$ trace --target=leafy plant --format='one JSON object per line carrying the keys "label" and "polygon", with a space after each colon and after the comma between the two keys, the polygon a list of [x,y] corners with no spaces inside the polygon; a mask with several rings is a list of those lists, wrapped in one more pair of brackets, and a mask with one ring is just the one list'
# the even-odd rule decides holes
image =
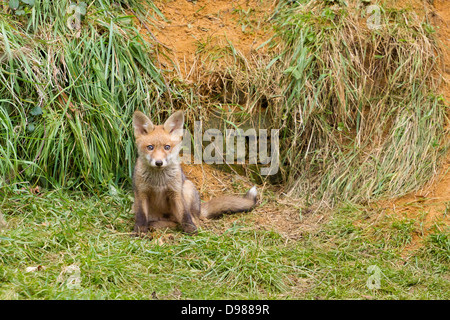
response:
{"label": "leafy plant", "polygon": [[35,0],[10,0],[9,3],[9,8],[12,9],[17,16],[23,16],[31,13],[31,9],[35,4]]}

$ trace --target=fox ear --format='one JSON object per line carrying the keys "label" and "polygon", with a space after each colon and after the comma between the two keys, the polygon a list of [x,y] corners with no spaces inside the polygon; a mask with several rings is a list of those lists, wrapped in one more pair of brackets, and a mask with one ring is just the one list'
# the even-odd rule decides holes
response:
{"label": "fox ear", "polygon": [[172,133],[176,130],[181,129],[183,129],[184,119],[183,111],[179,110],[171,115],[166,121],[164,124],[164,128],[167,132]]}
{"label": "fox ear", "polygon": [[154,126],[150,119],[140,111],[135,111],[133,116],[133,120],[134,134],[136,138],[142,135],[148,134],[149,132],[153,130]]}

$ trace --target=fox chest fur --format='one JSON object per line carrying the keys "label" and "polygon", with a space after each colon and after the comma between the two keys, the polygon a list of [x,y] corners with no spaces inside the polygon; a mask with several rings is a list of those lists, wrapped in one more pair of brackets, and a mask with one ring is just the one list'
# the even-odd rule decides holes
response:
{"label": "fox chest fur", "polygon": [[176,221],[175,217],[171,217],[171,213],[174,209],[171,203],[171,198],[177,193],[182,193],[183,175],[180,167],[175,166],[169,167],[164,170],[157,169],[149,167],[145,162],[140,159],[137,159],[133,180],[135,193],[138,199],[137,203],[144,201],[148,209],[147,218],[148,221],[166,220],[171,220]]}

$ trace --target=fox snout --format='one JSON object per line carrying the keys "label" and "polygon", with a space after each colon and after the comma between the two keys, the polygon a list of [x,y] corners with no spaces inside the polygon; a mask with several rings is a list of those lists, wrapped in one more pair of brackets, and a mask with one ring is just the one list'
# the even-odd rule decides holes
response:
{"label": "fox snout", "polygon": [[155,147],[153,147],[153,150],[148,150],[151,145],[147,145],[145,153],[146,153],[144,157],[147,161],[148,163],[151,167],[160,168],[166,167],[168,165],[173,163],[173,161],[171,153],[166,152],[170,150],[170,146],[166,145],[167,150],[154,150]]}
{"label": "fox snout", "polygon": [[145,158],[147,159],[149,165],[152,167],[159,167],[161,168],[167,166],[167,164],[168,164],[166,159],[160,160],[153,159],[149,156]]}

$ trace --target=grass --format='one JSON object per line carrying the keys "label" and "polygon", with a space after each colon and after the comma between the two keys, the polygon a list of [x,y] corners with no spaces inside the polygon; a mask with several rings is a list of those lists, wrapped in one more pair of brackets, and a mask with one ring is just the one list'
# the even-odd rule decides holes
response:
{"label": "grass", "polygon": [[131,4],[139,13],[140,2],[128,1],[122,3],[123,7],[113,4],[109,1],[94,1],[89,5],[78,30],[70,29],[66,24],[70,16],[65,12],[71,1],[59,1],[57,5],[51,1],[37,1],[29,15],[17,17],[12,10],[0,10],[0,56],[0,147],[2,184],[25,180],[42,186],[107,189],[109,184],[129,183],[134,161],[133,142],[130,131],[131,115],[138,107],[156,116],[171,106],[161,99],[168,91],[161,71],[155,65],[155,48],[139,34],[126,10]]}
{"label": "grass", "polygon": [[[425,236],[424,246],[405,255],[405,250],[422,232],[420,218],[384,219],[375,225],[370,218],[380,213],[360,205],[369,199],[403,194],[421,185],[430,178],[446,148],[442,140],[444,109],[442,99],[436,93],[439,49],[431,27],[408,11],[384,8],[387,28],[374,32],[361,28],[354,12],[338,3],[337,12],[322,1],[282,2],[272,20],[275,36],[270,49],[250,62],[230,43],[212,51],[208,43],[198,45],[207,74],[199,75],[205,81],[192,87],[175,79],[168,82],[156,59],[160,48],[142,38],[128,15],[130,6],[140,15],[140,1],[121,1],[119,6],[110,1],[91,1],[78,33],[67,28],[65,10],[69,1],[54,2],[42,0],[22,16],[13,15],[9,9],[0,12],[0,299],[450,299],[450,236],[448,227],[441,226]],[[308,203],[320,200],[336,206],[327,220],[295,240],[278,232],[268,224],[255,226],[243,215],[228,217],[216,226],[203,227],[195,237],[169,231],[158,231],[148,238],[129,237],[133,227],[132,200],[129,182],[135,155],[130,127],[131,115],[136,108],[145,110],[159,121],[173,108],[185,108],[190,120],[212,108],[226,112],[229,105],[239,111],[238,116],[246,119],[259,111],[269,127],[281,128],[282,181],[286,191]],[[367,285],[375,267],[379,270],[380,289],[369,289]],[[280,193],[266,195],[275,203]],[[81,280],[78,286],[71,286],[70,279]],[[244,11],[242,23],[252,14]],[[264,210],[263,206],[250,213],[255,215]],[[69,266],[76,266],[80,271],[68,271]],[[227,123],[235,123],[237,118],[229,117]]]}
{"label": "grass", "polygon": [[[258,234],[252,231],[242,232],[239,227],[232,229],[221,235],[215,235],[205,231],[197,237],[186,237],[180,234],[174,234],[165,242],[164,233],[152,240],[130,237],[130,227],[134,216],[129,212],[130,202],[128,195],[115,198],[108,197],[94,198],[81,194],[69,196],[52,192],[39,197],[28,195],[33,198],[33,205],[22,195],[11,197],[3,211],[8,218],[8,230],[2,233],[1,263],[3,278],[1,292],[5,294],[17,293],[19,298],[140,298],[150,298],[153,291],[160,297],[168,296],[177,288],[188,297],[195,294],[198,299],[220,295],[232,288],[233,292],[228,293],[230,297],[258,297],[260,289],[278,293],[287,287],[284,281],[289,266],[283,266],[283,257],[277,250],[279,239],[270,232]],[[62,268],[73,264],[79,265],[83,277],[81,290],[69,290],[57,280]],[[24,273],[25,267],[39,265],[46,268],[36,273]],[[207,290],[198,293],[198,285],[209,283]],[[244,237],[234,237],[243,233]]]}
{"label": "grass", "polygon": [[[192,237],[177,232],[159,231],[153,234],[153,238],[135,238],[129,236],[133,223],[133,216],[130,210],[131,197],[129,193],[105,194],[98,197],[80,192],[53,191],[45,190],[36,195],[24,190],[7,193],[8,201],[3,200],[0,207],[7,221],[7,227],[0,230],[0,298],[5,299],[282,299],[449,299],[450,280],[447,276],[450,267],[449,252],[449,233],[442,231],[430,234],[425,246],[406,259],[400,255],[405,245],[404,234],[412,231],[400,227],[402,236],[387,242],[382,238],[373,236],[371,224],[364,221],[370,213],[363,207],[348,204],[340,208],[332,218],[314,231],[304,234],[301,240],[289,240],[267,226],[257,230],[246,221],[246,215],[228,217],[228,227],[202,228],[198,236]],[[381,289],[371,291],[366,285],[368,278],[367,268],[373,265],[381,269]],[[67,282],[72,274],[63,272],[71,264],[79,267],[80,287],[69,287]],[[397,225],[392,224],[383,230],[395,234],[400,229]],[[38,271],[26,272],[27,268],[40,266]]]}

